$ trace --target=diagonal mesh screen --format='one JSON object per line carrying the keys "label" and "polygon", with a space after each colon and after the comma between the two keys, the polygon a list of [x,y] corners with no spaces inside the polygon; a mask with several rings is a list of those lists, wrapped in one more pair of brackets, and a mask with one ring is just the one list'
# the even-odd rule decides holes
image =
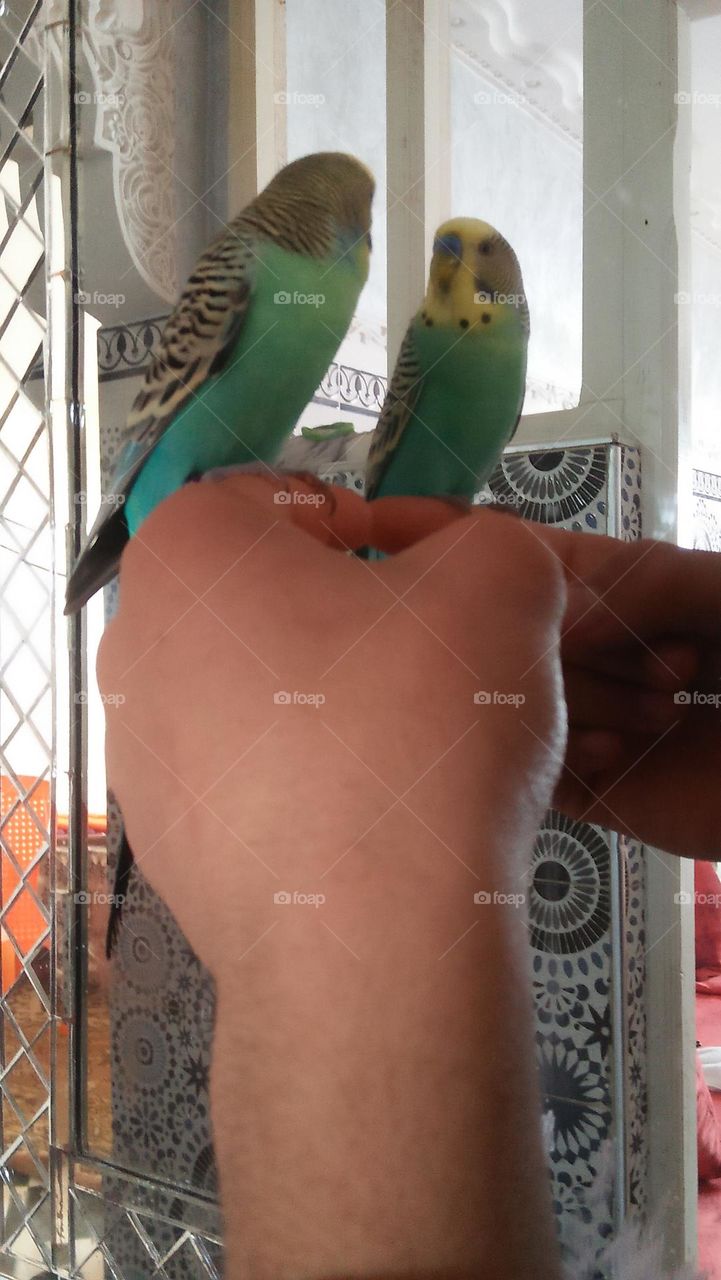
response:
{"label": "diagonal mesh screen", "polygon": [[53,721],[51,484],[49,436],[44,416],[43,343],[45,328],[45,245],[43,227],[43,125],[44,91],[41,50],[41,4],[21,0],[3,8],[0,24],[0,997],[0,1174],[2,1178],[1,1247],[7,1255],[41,1266],[49,1265],[49,1186],[48,1163],[50,1091],[50,941],[49,858],[51,822]]}

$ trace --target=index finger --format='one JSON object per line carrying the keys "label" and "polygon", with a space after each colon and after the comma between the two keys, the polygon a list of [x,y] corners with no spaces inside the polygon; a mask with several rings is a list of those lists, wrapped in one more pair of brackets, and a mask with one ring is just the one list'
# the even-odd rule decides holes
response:
{"label": "index finger", "polygon": [[566,624],[565,647],[572,649],[627,643],[631,638],[665,637],[703,639],[716,643],[721,642],[721,557],[717,553],[680,548],[670,543],[643,540],[631,543],[618,543],[583,575],[586,593],[577,593]]}
{"label": "index finger", "polygon": [[337,549],[357,551],[368,545],[389,555],[410,546],[470,513],[467,507],[439,498],[401,497],[382,498],[369,503],[358,493],[344,487],[325,483],[310,473],[270,472],[266,474],[250,475],[241,473],[224,477],[215,482],[237,493],[239,501],[252,501],[257,505],[272,506],[276,517],[285,517],[326,545]]}

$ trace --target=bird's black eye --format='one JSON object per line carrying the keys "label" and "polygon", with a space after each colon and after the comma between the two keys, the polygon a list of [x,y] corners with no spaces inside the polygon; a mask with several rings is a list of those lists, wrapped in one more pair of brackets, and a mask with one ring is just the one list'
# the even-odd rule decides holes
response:
{"label": "bird's black eye", "polygon": [[487,241],[485,242],[481,242],[478,247],[481,254],[487,256],[491,253],[492,249],[491,243]]}

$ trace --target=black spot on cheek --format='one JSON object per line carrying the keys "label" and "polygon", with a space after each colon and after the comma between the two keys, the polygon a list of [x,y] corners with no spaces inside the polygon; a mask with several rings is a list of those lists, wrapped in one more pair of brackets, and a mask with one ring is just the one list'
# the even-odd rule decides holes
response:
{"label": "black spot on cheek", "polygon": [[460,327],[464,329],[468,328],[469,323],[468,319],[464,318],[460,320]]}
{"label": "black spot on cheek", "polygon": [[433,323],[432,319],[426,317],[425,322],[426,327],[432,327]]}
{"label": "black spot on cheek", "polygon": [[484,313],[481,318],[483,324],[487,324],[491,323],[491,317],[489,313]]}

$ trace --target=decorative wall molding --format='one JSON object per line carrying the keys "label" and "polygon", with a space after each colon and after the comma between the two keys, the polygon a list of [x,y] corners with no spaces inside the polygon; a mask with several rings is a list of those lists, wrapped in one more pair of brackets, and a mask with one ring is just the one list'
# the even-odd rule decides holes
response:
{"label": "decorative wall molding", "polygon": [[[127,324],[99,329],[97,351],[98,373],[100,382],[138,375],[150,360],[156,349],[168,316],[162,315]],[[335,362],[330,366],[313,399],[315,403],[335,408],[341,406],[362,415],[377,416],[383,403],[387,388],[387,379],[382,375]]]}
{"label": "decorative wall molding", "polygon": [[146,0],[90,0],[87,24],[83,32],[84,47],[95,85],[95,101],[84,104],[95,109],[95,144],[112,154],[115,201],[119,224],[127,249],[140,275],[157,294],[171,302],[176,298],[179,286],[176,264],[178,259],[173,178],[176,143],[175,94],[177,73],[174,52],[174,31],[178,0],[167,0],[162,6]]}
{"label": "decorative wall molding", "polygon": [[97,344],[98,378],[101,382],[123,377],[137,375],[149,361],[157,348],[168,316],[162,315],[127,324],[98,329]]}
{"label": "decorative wall molding", "polygon": [[323,404],[334,407],[339,403],[361,414],[368,414],[375,418],[379,413],[386,395],[388,381],[386,377],[333,362],[313,398],[314,403]]}
{"label": "decorative wall molding", "polygon": [[[123,325],[101,328],[98,332],[98,375],[101,382],[137,375],[149,361],[156,349],[168,316],[160,315]],[[383,375],[349,365],[333,362],[313,398],[314,403],[330,408],[351,410],[358,415],[376,418],[380,411],[387,391],[388,379]],[[570,391],[560,389],[556,384],[528,378],[526,406],[545,407],[550,403],[567,408],[575,407],[576,400]]]}
{"label": "decorative wall molding", "polygon": [[[481,5],[471,0],[454,0],[451,19],[451,34],[454,53],[475,73],[512,97],[513,104],[528,112],[577,149],[582,148],[583,128],[582,94],[583,90],[581,62],[576,66],[563,39],[574,25],[561,21],[559,32],[550,38],[545,48],[534,41],[521,38],[517,31],[521,24],[509,11],[508,0],[487,0]],[[582,12],[579,5],[578,22],[582,23]]]}
{"label": "decorative wall molding", "polygon": [[721,502],[721,475],[703,470],[693,469],[693,493],[698,496],[711,498]]}

